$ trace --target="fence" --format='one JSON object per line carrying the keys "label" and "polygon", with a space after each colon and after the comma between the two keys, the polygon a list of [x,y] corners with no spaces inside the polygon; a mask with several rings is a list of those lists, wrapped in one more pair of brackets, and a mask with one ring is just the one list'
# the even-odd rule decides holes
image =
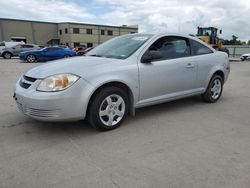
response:
{"label": "fence", "polygon": [[248,53],[250,53],[250,45],[225,45],[225,46],[229,51],[230,57],[239,57],[243,54]]}

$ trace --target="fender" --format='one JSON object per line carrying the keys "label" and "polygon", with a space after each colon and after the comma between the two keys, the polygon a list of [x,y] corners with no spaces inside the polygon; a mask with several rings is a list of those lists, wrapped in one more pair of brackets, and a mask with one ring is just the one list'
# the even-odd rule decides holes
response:
{"label": "fender", "polygon": [[207,77],[205,84],[205,90],[207,88],[212,77],[216,72],[221,71],[225,77],[224,67],[221,65],[216,65],[218,66],[214,66],[210,71],[208,76]]}

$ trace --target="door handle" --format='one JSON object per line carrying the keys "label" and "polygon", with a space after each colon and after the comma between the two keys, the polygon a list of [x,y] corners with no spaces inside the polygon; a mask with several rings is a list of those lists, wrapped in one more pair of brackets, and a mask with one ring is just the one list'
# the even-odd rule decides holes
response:
{"label": "door handle", "polygon": [[186,66],[186,68],[194,68],[194,64],[190,63],[189,62]]}

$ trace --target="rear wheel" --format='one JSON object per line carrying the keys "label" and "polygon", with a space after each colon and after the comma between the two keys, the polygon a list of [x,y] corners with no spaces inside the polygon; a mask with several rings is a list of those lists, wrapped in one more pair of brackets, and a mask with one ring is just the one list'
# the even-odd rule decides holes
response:
{"label": "rear wheel", "polygon": [[11,59],[12,55],[11,53],[7,52],[6,51],[3,55],[4,59]]}
{"label": "rear wheel", "polygon": [[128,98],[126,94],[122,89],[115,87],[109,87],[101,90],[94,96],[89,105],[88,114],[88,120],[93,127],[99,130],[110,130],[118,127],[123,122],[127,115],[128,111],[129,102]]}
{"label": "rear wheel", "polygon": [[248,58],[244,56],[244,57],[241,58],[242,61],[244,61]]}
{"label": "rear wheel", "polygon": [[36,62],[36,56],[31,54],[27,56],[26,60],[29,64],[30,63]]}
{"label": "rear wheel", "polygon": [[223,89],[223,81],[222,77],[218,75],[214,75],[211,79],[208,86],[206,91],[202,96],[205,101],[210,103],[214,103],[214,102],[218,101],[221,96]]}

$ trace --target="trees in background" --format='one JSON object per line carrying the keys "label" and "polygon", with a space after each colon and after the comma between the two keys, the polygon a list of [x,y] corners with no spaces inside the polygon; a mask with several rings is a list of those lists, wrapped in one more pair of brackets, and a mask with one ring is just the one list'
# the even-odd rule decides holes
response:
{"label": "trees in background", "polygon": [[250,40],[248,40],[248,42],[243,41],[239,40],[238,41],[238,37],[234,35],[232,35],[232,39],[230,40],[224,40],[224,45],[247,45],[245,44],[250,45]]}

